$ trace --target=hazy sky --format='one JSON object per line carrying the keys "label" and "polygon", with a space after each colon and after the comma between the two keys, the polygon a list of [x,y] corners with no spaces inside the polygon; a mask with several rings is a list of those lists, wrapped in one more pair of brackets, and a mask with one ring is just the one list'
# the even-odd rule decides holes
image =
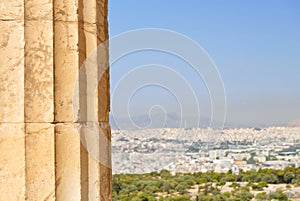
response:
{"label": "hazy sky", "polygon": [[[199,43],[211,57],[215,63],[220,73],[224,83],[227,99],[227,115],[226,122],[239,125],[259,126],[264,125],[282,125],[291,120],[300,118],[300,0],[290,0],[229,0],[223,1],[205,0],[190,0],[186,1],[172,0],[153,0],[149,1],[135,0],[109,0],[109,28],[111,37],[129,30],[145,28],[160,28],[169,29],[185,35]],[[188,70],[188,65],[178,59],[166,54],[148,51],[127,56],[113,65],[111,69],[111,76],[112,94],[120,79],[130,70],[137,66],[155,63],[172,67],[187,79],[197,95],[201,111],[201,115],[209,117],[210,109],[208,92],[203,82],[193,75],[192,71]],[[162,105],[170,113],[179,114],[178,105],[173,95],[156,87],[146,87],[134,95],[130,106],[133,115],[146,114],[152,105]],[[192,107],[188,115],[193,116],[195,111]],[[117,107],[117,104],[112,104],[112,107]]]}

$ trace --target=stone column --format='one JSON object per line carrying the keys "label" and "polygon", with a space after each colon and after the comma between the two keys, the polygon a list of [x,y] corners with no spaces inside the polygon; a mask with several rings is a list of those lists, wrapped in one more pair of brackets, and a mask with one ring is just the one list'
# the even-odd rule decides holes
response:
{"label": "stone column", "polygon": [[[111,200],[111,176],[109,144],[99,141],[95,149],[105,160],[105,164],[101,164],[98,158],[90,154],[86,149],[86,145],[80,137],[90,125],[98,125],[105,134],[106,140],[110,141],[110,129],[108,120],[109,102],[108,45],[97,52],[98,66],[81,75],[79,90],[74,90],[79,70],[82,64],[97,47],[108,39],[107,16],[107,0],[19,0],[13,1],[3,0],[0,4],[0,98],[0,144],[1,148],[0,157],[0,200],[45,200],[72,201]],[[98,74],[102,74],[96,91],[91,91],[89,84],[90,78],[97,82]],[[79,103],[81,112],[79,116],[73,116],[73,104]],[[88,114],[92,109],[96,111],[97,116],[96,120],[89,119]],[[73,99],[73,93],[77,93],[81,97],[85,97],[77,103]],[[87,100],[95,97],[95,105],[90,105]],[[78,130],[78,125],[83,128]]]}
{"label": "stone column", "polygon": [[54,91],[53,82],[54,80],[53,65],[54,60],[53,55],[53,34],[53,4],[51,0],[24,0],[25,30],[24,36],[25,42],[25,83],[25,103],[24,107],[25,115],[25,153],[26,187],[25,194],[26,200],[55,200],[55,172],[54,131],[53,117],[54,109],[53,105],[54,97]]}
{"label": "stone column", "polygon": [[25,200],[25,144],[24,121],[24,4],[23,0],[9,1],[11,0],[2,0],[0,4],[0,73],[0,157],[1,161],[0,166],[0,200]]}
{"label": "stone column", "polygon": [[[78,75],[80,67],[92,52],[96,49],[98,45],[104,42],[108,39],[107,16],[107,1],[88,0],[56,0],[54,3],[54,23],[55,43],[54,47],[55,69],[55,101],[56,145],[56,179],[58,182],[56,190],[57,200],[61,201],[68,200],[82,200],[111,200],[111,169],[100,165],[99,161],[91,156],[81,142],[79,138],[78,127],[84,127],[80,131],[83,135],[86,127],[92,126],[96,123],[100,125],[104,124],[105,132],[110,140],[110,132],[108,120],[109,104],[109,78],[107,74],[100,83],[101,89],[96,93],[90,90],[87,80],[91,82],[90,78],[97,82],[97,75],[99,70],[107,68],[108,62],[107,49],[100,55],[101,61],[100,66],[95,66],[87,72],[83,71]],[[97,115],[104,117],[96,121],[89,119],[88,114],[90,110],[95,110]],[[73,104],[80,104],[80,114],[74,114],[73,109]],[[90,105],[87,100],[87,97],[96,98],[95,105]],[[79,98],[78,103],[74,103],[73,97],[73,93],[78,93]],[[80,80],[79,85],[79,91],[74,91],[77,77]],[[101,154],[109,154],[108,150]]]}

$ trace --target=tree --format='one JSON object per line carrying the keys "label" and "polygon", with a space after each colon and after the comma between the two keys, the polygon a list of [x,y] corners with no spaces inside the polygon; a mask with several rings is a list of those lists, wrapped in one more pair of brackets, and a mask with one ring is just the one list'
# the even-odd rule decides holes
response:
{"label": "tree", "polygon": [[265,182],[269,184],[277,184],[279,182],[278,177],[273,174],[264,174],[261,179],[261,181]]}
{"label": "tree", "polygon": [[136,192],[138,190],[136,186],[132,184],[128,185],[122,185],[122,190],[118,193],[121,194],[128,194],[134,192]]}
{"label": "tree", "polygon": [[252,184],[252,188],[253,190],[262,191],[265,187],[269,187],[268,186],[266,182],[260,182],[257,184]]}
{"label": "tree", "polygon": [[188,196],[182,195],[180,196],[178,196],[174,198],[171,198],[170,201],[190,201],[190,198]]}
{"label": "tree", "polygon": [[121,190],[121,186],[119,182],[115,181],[113,181],[112,188],[112,190],[118,194],[119,194],[119,193]]}
{"label": "tree", "polygon": [[222,187],[227,183],[224,181],[219,181],[221,182],[217,182],[216,185],[216,186],[220,186],[221,187],[220,190],[222,190]]}
{"label": "tree", "polygon": [[276,190],[278,191],[269,194],[269,198],[272,200],[273,199],[281,201],[288,201],[288,199],[287,195],[282,192],[282,190]]}
{"label": "tree", "polygon": [[157,201],[157,200],[154,196],[148,195],[144,193],[140,193],[136,198],[132,199],[132,201]]}
{"label": "tree", "polygon": [[228,186],[232,188],[234,189],[236,189],[240,188],[240,184],[235,182],[232,183]]}
{"label": "tree", "polygon": [[268,200],[269,196],[265,193],[267,192],[261,192],[263,193],[258,193],[256,196],[256,200],[259,201],[263,201]]}
{"label": "tree", "polygon": [[172,176],[171,173],[167,170],[161,170],[159,174],[162,178],[167,178]]}
{"label": "tree", "polygon": [[293,181],[294,184],[299,185],[300,185],[300,174],[298,175],[297,176]]}
{"label": "tree", "polygon": [[284,182],[289,184],[290,183],[291,183],[294,177],[294,173],[290,172],[286,172],[284,175]]}
{"label": "tree", "polygon": [[243,190],[242,190],[240,191],[239,191],[235,193],[235,197],[239,200],[244,201],[251,201],[252,198],[254,198],[254,195],[251,193],[247,191]]}
{"label": "tree", "polygon": [[186,182],[181,182],[183,183],[179,183],[176,187],[175,190],[180,193],[182,194],[186,193],[189,186],[188,185]]}

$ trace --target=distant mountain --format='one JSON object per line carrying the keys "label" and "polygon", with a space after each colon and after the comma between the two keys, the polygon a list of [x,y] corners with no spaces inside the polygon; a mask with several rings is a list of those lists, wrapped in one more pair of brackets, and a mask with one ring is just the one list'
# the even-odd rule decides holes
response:
{"label": "distant mountain", "polygon": [[[211,119],[206,117],[201,117],[199,123],[196,117],[185,117],[181,119],[180,115],[172,114],[167,114],[165,117],[164,114],[151,114],[151,116],[145,115],[132,116],[131,119],[123,117],[115,117],[110,114],[110,124],[113,129],[130,130],[144,129],[153,128],[206,128],[210,126]],[[261,124],[243,124],[239,123],[225,122],[224,129],[237,128],[263,128],[268,127],[273,125]],[[300,119],[290,123],[288,126],[300,126]],[[215,122],[219,125],[221,125],[221,122]]]}
{"label": "distant mountain", "polygon": [[180,123],[177,117],[169,114],[165,117],[162,115],[157,114],[155,115],[151,115],[151,118],[147,115],[132,116],[131,118],[121,117],[115,117],[111,115],[110,118],[111,127],[115,129],[126,129],[124,130],[131,129],[152,128],[169,127],[173,128],[174,127],[179,127]]}
{"label": "distant mountain", "polygon": [[289,128],[290,127],[300,127],[300,119],[295,120],[291,121],[288,123]]}
{"label": "distant mountain", "polygon": [[[193,117],[185,117],[181,118],[181,117],[175,114],[166,114],[168,115],[160,114],[151,114],[151,116],[145,115],[134,116],[130,118],[132,119],[121,117],[115,117],[112,115],[110,115],[110,123],[112,128],[115,129],[121,129],[126,130],[148,128],[197,128],[195,127],[205,128],[209,127],[211,119],[206,117],[201,117],[199,123],[197,118]],[[226,127],[232,127],[232,125],[226,125]]]}

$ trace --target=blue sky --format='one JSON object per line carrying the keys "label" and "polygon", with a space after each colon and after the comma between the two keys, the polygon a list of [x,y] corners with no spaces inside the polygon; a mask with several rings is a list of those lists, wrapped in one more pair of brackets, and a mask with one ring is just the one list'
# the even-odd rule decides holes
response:
{"label": "blue sky", "polygon": [[[161,28],[173,30],[189,37],[201,45],[208,53],[216,64],[224,82],[227,98],[227,122],[231,124],[255,126],[266,125],[283,125],[291,120],[300,118],[300,9],[300,1],[294,0],[259,0],[229,0],[225,1],[205,0],[191,0],[187,1],[169,0],[153,0],[149,1],[129,0],[125,1],[109,0],[109,31],[111,37],[133,29],[150,28]],[[112,94],[116,84],[124,74],[138,64],[162,63],[170,58],[150,52],[129,57],[112,66],[111,75]],[[161,91],[152,89],[140,93],[132,103],[133,113],[146,112],[149,104],[170,103],[170,95],[162,95]],[[209,116],[209,103],[206,89],[202,82],[202,86],[195,89],[198,97],[202,100],[200,105],[204,116]],[[200,82],[195,80],[192,74],[187,72],[185,76],[194,87],[193,82]],[[168,113],[177,113],[175,105]],[[157,97],[161,99],[152,100],[148,97]],[[171,57],[168,65],[172,64]],[[177,66],[181,61],[177,61]]]}

